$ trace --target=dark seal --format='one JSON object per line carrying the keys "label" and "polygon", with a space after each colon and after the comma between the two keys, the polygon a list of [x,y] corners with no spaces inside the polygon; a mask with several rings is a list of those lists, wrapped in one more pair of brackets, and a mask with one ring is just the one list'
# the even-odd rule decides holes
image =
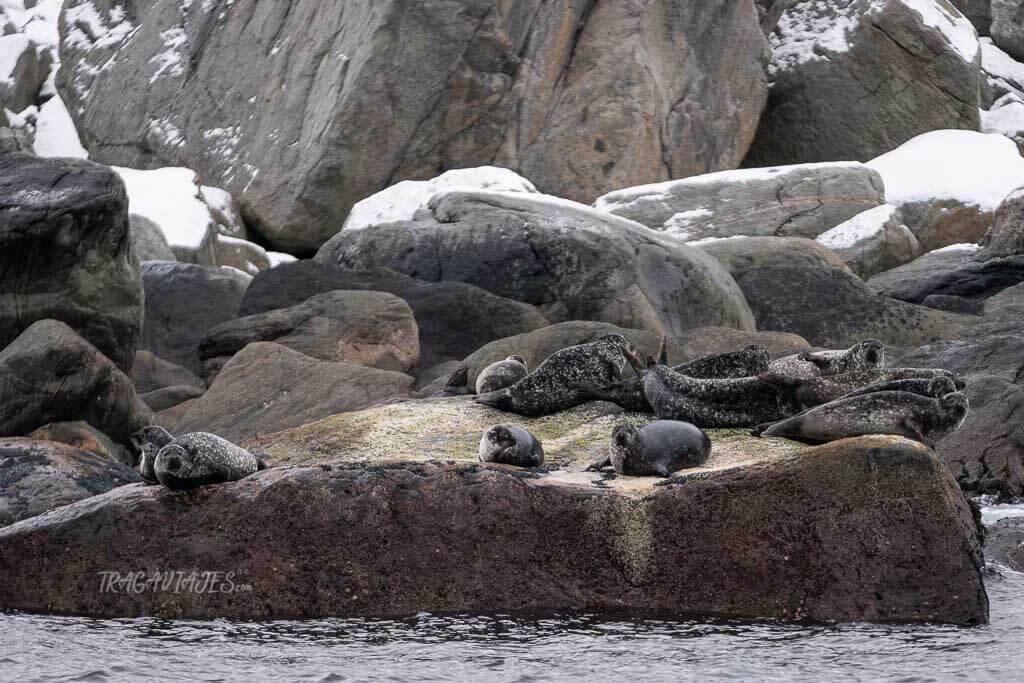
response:
{"label": "dark seal", "polygon": [[668,476],[674,472],[703,465],[710,456],[712,444],[709,436],[695,425],[684,422],[669,420],[658,420],[641,427],[631,424],[620,425],[613,429],[608,457],[587,469],[598,469],[611,465],[618,474],[637,476]]}
{"label": "dark seal", "polygon": [[837,400],[755,431],[755,435],[784,437],[808,443],[822,443],[850,437],[877,434],[897,435],[919,441],[931,447],[961,426],[969,411],[969,401],[964,393],[951,393],[937,399],[905,392],[892,391],[873,393]]}
{"label": "dark seal", "polygon": [[521,357],[516,355],[511,355],[505,359],[488,365],[477,377],[476,386],[476,393],[481,394],[499,390],[511,386],[528,375],[528,371],[525,360]]}
{"label": "dark seal", "polygon": [[432,394],[430,398],[443,398],[466,395],[470,393],[468,385],[469,381],[469,366],[463,365],[457,368],[448,378],[444,387],[440,390]]}
{"label": "dark seal", "polygon": [[588,400],[577,387],[582,384],[602,386],[618,381],[628,360],[632,363],[635,358],[635,350],[624,336],[610,333],[592,342],[561,349],[550,356],[529,375],[510,387],[496,391],[478,395],[475,402],[529,417],[543,416],[572,408]]}
{"label": "dark seal", "polygon": [[238,480],[266,467],[264,462],[248,451],[218,436],[203,432],[195,432],[178,437],[159,450],[154,467],[156,476],[160,483],[173,490],[190,490],[201,486]]}
{"label": "dark seal", "polygon": [[135,432],[129,437],[131,444],[139,452],[139,469],[142,479],[148,484],[159,484],[154,468],[157,455],[162,448],[170,443],[175,439],[167,430],[159,426],[149,426]]}
{"label": "dark seal", "polygon": [[496,425],[487,430],[481,439],[479,446],[479,460],[483,462],[504,464],[522,467],[537,467],[544,463],[544,453],[540,441],[528,431],[520,427],[512,425]]}

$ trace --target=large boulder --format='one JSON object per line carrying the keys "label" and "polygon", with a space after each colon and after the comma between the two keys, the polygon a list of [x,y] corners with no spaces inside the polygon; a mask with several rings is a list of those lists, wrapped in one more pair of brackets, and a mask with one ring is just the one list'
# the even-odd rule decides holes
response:
{"label": "large boulder", "polygon": [[430,281],[453,280],[473,284],[498,295],[533,304],[551,321],[592,320],[663,334],[673,334],[689,328],[714,325],[753,330],[753,321],[740,291],[719,263],[707,255],[628,220],[575,203],[541,195],[491,192],[452,192],[435,197],[429,204],[430,213],[413,221],[392,223],[339,233],[319,250],[316,261],[360,269],[384,266]]}
{"label": "large boulder", "polygon": [[896,207],[886,204],[862,213],[819,236],[816,241],[836,253],[858,276],[865,279],[877,273],[892,269],[913,260],[921,255],[921,247],[915,236],[904,224],[901,211]]}
{"label": "large boulder", "polygon": [[193,386],[201,389],[206,387],[205,382],[187,369],[159,358],[147,351],[136,352],[132,378],[137,392],[142,394],[172,386]]}
{"label": "large boulder", "polygon": [[251,437],[302,425],[332,414],[362,409],[388,398],[409,395],[414,381],[409,375],[340,362],[321,361],[275,343],[261,342],[248,345],[224,366],[207,392],[192,404],[175,425],[175,433],[207,431],[236,442]]}
{"label": "large boulder", "polygon": [[176,257],[159,226],[150,219],[137,215],[130,215],[131,240],[137,261],[141,263],[147,261],[176,261]]}
{"label": "large boulder", "polygon": [[186,166],[239,198],[247,220],[277,248],[301,251],[315,249],[335,233],[354,203],[399,180],[431,178],[440,170],[494,164],[519,171],[547,192],[589,202],[610,189],[735,167],[749,145],[766,98],[766,43],[752,2],[655,0],[642,8],[620,3],[464,0],[426,7],[410,0],[236,2],[232,5],[131,0],[68,0],[61,18],[61,67],[56,83],[94,159],[131,167]]}
{"label": "large boulder", "polygon": [[1024,187],[1011,193],[1004,199],[995,212],[993,224],[981,242],[984,248],[977,254],[976,258],[983,261],[1001,257],[1014,256],[1024,256]]}
{"label": "large boulder", "polygon": [[699,248],[715,257],[731,273],[745,272],[753,268],[777,267],[833,268],[849,272],[849,268],[837,254],[816,241],[804,238],[760,237],[738,237],[730,239],[709,241],[700,245]]}
{"label": "large boulder", "polygon": [[6,346],[37,320],[52,319],[66,323],[125,371],[130,371],[142,324],[143,289],[131,244],[124,183],[107,167],[86,161],[67,159],[43,159],[16,153],[0,155],[0,346]]}
{"label": "large boulder", "polygon": [[599,198],[596,207],[688,241],[744,235],[815,237],[853,216],[884,203],[884,186],[878,173],[858,163],[807,164],[777,167],[726,171],[684,179],[614,191]]}
{"label": "large boulder", "polygon": [[61,443],[20,438],[0,438],[0,527],[42,514],[50,510],[129,484],[142,481],[140,476],[129,467],[114,460],[100,457]]}
{"label": "large boulder", "polygon": [[195,374],[200,374],[199,343],[204,334],[213,327],[236,316],[244,294],[251,277],[234,269],[173,262],[145,262],[142,267],[143,280],[145,291],[145,322],[139,348],[151,352],[157,357],[183,367]]}
{"label": "large boulder", "polygon": [[[355,616],[399,617],[420,612],[448,613],[644,609],[745,618],[980,624],[988,619],[979,533],[967,503],[944,468],[925,446],[894,437],[866,437],[806,450],[787,445],[742,457],[743,438],[735,438],[697,472],[669,481],[621,476],[608,480],[572,468],[539,474],[471,463],[337,464],[370,428],[389,437],[352,457],[443,459],[475,457],[479,435],[491,418],[465,420],[464,401],[448,400],[382,408],[376,421],[366,414],[350,414],[355,431],[332,438],[319,423],[321,451],[306,449],[308,465],[260,472],[241,481],[182,494],[159,487],[127,487],[0,530],[0,604],[15,609],[92,615],[262,619]],[[97,572],[165,571],[169,556],[180,566],[231,574],[223,592],[96,590]],[[436,413],[416,439],[406,428],[410,412],[422,422],[425,412]],[[57,548],[76,562],[52,562]],[[175,513],[174,533],[167,533],[168,512]],[[589,456],[603,451],[606,434]],[[530,572],[508,572],[509,567],[530,567]]]}
{"label": "large boulder", "polygon": [[799,0],[786,9],[769,39],[773,55],[769,69],[770,97],[746,164],[756,166],[803,162],[869,159],[886,152],[919,134],[938,129],[979,129],[980,50],[974,27],[946,0],[891,0],[883,3],[870,0]]}
{"label": "large boulder", "polygon": [[248,316],[297,305],[318,294],[335,290],[364,290],[388,292],[406,301],[414,314],[419,331],[420,367],[428,367],[450,360],[459,360],[489,341],[545,327],[549,322],[531,305],[494,295],[478,287],[460,282],[424,282],[385,267],[357,271],[334,265],[305,260],[280,265],[255,277],[246,291],[238,315]]}
{"label": "large boulder", "polygon": [[33,324],[16,339],[0,352],[0,436],[24,436],[41,426],[56,422],[86,421],[119,443],[126,444],[131,433],[149,424],[153,415],[137,397],[131,379],[94,347],[61,322],[45,319]]}
{"label": "large boulder", "polygon": [[989,32],[992,38],[993,42],[1015,59],[1024,61],[1024,2],[1020,0],[991,0],[991,23]]}
{"label": "large boulder", "polygon": [[1014,142],[1004,136],[966,131],[944,130],[923,134],[866,164],[879,172],[884,182],[887,202],[900,208],[906,225],[914,234],[925,251],[960,243],[974,243],[983,237],[991,225],[995,211],[1007,195],[1024,184],[1024,162]]}
{"label": "large boulder", "polygon": [[407,303],[395,296],[384,292],[341,290],[315,295],[298,305],[230,320],[211,328],[200,341],[199,354],[202,362],[212,361],[216,367],[251,343],[271,341],[317,359],[329,361],[339,361],[386,370],[406,372],[418,365],[420,356],[417,324]]}
{"label": "large boulder", "polygon": [[949,0],[951,4],[959,10],[975,27],[979,35],[985,36],[989,35],[992,19],[992,0]]}
{"label": "large boulder", "polygon": [[1024,255],[983,261],[977,259],[978,249],[972,245],[960,245],[930,252],[913,261],[870,278],[868,284],[877,293],[904,301],[920,303],[933,296],[953,296],[983,300],[1009,287],[1024,281]]}

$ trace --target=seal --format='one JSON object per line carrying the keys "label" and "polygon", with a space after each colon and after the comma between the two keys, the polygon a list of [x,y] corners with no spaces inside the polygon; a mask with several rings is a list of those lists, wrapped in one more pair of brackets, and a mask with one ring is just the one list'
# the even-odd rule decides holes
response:
{"label": "seal", "polygon": [[190,490],[201,486],[238,480],[266,467],[265,463],[248,451],[218,436],[203,432],[195,432],[178,437],[160,449],[154,465],[155,474],[160,483],[173,490]]}
{"label": "seal", "polygon": [[149,426],[132,433],[129,438],[130,443],[139,452],[139,468],[140,474],[145,483],[154,485],[159,483],[154,468],[157,455],[162,448],[172,442],[174,438],[167,430],[159,426]]}
{"label": "seal", "polygon": [[609,334],[591,342],[565,348],[554,353],[539,365],[535,371],[512,386],[496,391],[477,395],[475,402],[529,417],[537,417],[573,408],[587,400],[577,388],[580,384],[606,385],[618,381],[627,362],[633,363],[636,356],[635,351],[627,339],[619,334]]}
{"label": "seal", "polygon": [[[735,379],[759,375],[768,369],[770,356],[767,348],[757,345],[749,345],[737,351],[706,355],[672,368],[676,372],[690,377],[704,379]],[[628,412],[653,413],[653,409],[644,394],[642,379],[638,376],[604,387],[596,387],[589,385],[578,385],[579,390],[590,400],[601,400],[615,403]],[[667,357],[664,338],[657,363],[667,366]]]}
{"label": "seal", "polygon": [[712,444],[710,437],[703,431],[690,423],[671,420],[657,420],[641,427],[633,424],[617,425],[612,433],[608,457],[590,466],[588,470],[600,469],[610,464],[618,474],[637,476],[666,476],[683,469],[697,467],[705,463],[710,455]]}
{"label": "seal", "polygon": [[476,383],[476,393],[481,394],[499,390],[511,386],[528,375],[528,371],[525,360],[521,357],[516,355],[512,355],[503,360],[490,364],[478,375]]}
{"label": "seal", "polygon": [[928,380],[941,377],[951,380],[957,390],[964,388],[964,383],[948,370],[925,368],[887,368],[885,369],[872,369],[821,377],[805,378],[775,375],[770,372],[759,376],[762,380],[787,391],[795,404],[807,408],[819,406],[874,385],[903,380],[919,379]]}
{"label": "seal", "polygon": [[845,350],[806,351],[783,357],[771,362],[767,372],[777,375],[806,379],[822,376],[826,376],[876,368],[884,367],[884,344],[878,340],[871,339],[863,341]]}
{"label": "seal", "polygon": [[784,437],[808,443],[822,443],[850,437],[874,434],[887,434],[901,436],[919,441],[930,447],[960,427],[969,412],[969,402],[966,395],[958,392],[949,394],[937,399],[906,392],[889,391],[872,393],[838,400],[809,410],[801,414],[754,431],[754,435],[766,437],[775,436]]}
{"label": "seal", "polygon": [[470,392],[468,386],[469,366],[463,365],[457,368],[449,377],[444,387],[435,393],[431,394],[431,398],[442,398],[466,395]]}
{"label": "seal", "polygon": [[487,430],[481,439],[479,446],[479,461],[484,462],[505,464],[521,467],[537,467],[544,463],[544,453],[540,441],[528,431],[520,427],[512,425],[496,425]]}
{"label": "seal", "polygon": [[656,365],[644,371],[642,380],[645,395],[657,418],[689,422],[701,428],[749,427],[766,422],[774,422],[794,414],[797,410],[785,391],[756,377],[733,379],[699,379],[685,376],[663,365]]}

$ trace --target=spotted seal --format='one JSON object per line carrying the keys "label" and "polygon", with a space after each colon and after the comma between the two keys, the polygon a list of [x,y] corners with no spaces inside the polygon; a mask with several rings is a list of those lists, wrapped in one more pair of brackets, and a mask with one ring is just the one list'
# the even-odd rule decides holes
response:
{"label": "spotted seal", "polygon": [[884,345],[880,340],[869,339],[842,350],[806,351],[783,357],[771,362],[767,371],[776,375],[807,379],[815,377],[832,375],[884,367]]}
{"label": "spotted seal", "polygon": [[130,443],[139,453],[139,469],[142,479],[148,484],[159,484],[154,468],[157,455],[162,448],[172,442],[174,438],[165,428],[158,426],[149,426],[132,433],[129,438]]}
{"label": "spotted seal", "polygon": [[635,359],[635,351],[627,339],[619,334],[609,334],[591,342],[561,349],[550,356],[537,367],[535,371],[512,386],[492,392],[481,394],[474,398],[476,402],[529,417],[543,416],[575,407],[587,400],[577,388],[579,384],[607,385],[619,380],[628,359]]}
{"label": "spotted seal", "polygon": [[521,357],[516,355],[510,355],[506,359],[490,364],[478,375],[475,388],[477,394],[481,394],[499,390],[511,386],[528,375],[528,371],[525,360]]}
{"label": "spotted seal", "polygon": [[754,431],[755,435],[764,437],[779,436],[809,443],[821,443],[851,437],[875,434],[897,435],[916,440],[932,447],[939,441],[960,427],[969,412],[969,403],[966,395],[958,392],[949,394],[937,399],[906,392],[891,391],[872,393],[838,400],[809,410],[801,414]]}
{"label": "spotted seal", "polygon": [[520,427],[512,425],[496,425],[487,430],[481,439],[479,446],[479,460],[483,462],[498,463],[523,467],[537,467],[544,463],[544,453],[540,441],[528,431]]}
{"label": "spotted seal", "polygon": [[160,449],[154,465],[155,474],[160,483],[173,490],[187,490],[210,484],[221,483],[238,480],[266,467],[265,463],[248,451],[218,436],[203,432],[181,435]]}
{"label": "spotted seal", "polygon": [[[737,351],[706,355],[672,368],[676,372],[690,377],[702,379],[735,379],[759,375],[768,369],[770,356],[767,348],[759,345],[749,345]],[[653,413],[653,409],[645,396],[642,380],[638,375],[605,387],[595,387],[591,385],[579,385],[580,391],[590,400],[601,400],[615,403],[629,412]],[[664,339],[656,364],[668,365]]]}
{"label": "spotted seal", "polygon": [[956,378],[952,372],[942,369],[920,368],[887,368],[865,370],[824,377],[805,378],[777,375],[770,372],[759,376],[762,380],[788,392],[795,403],[804,408],[819,406],[874,385],[904,380],[919,379],[928,380],[940,377],[953,381],[956,389],[962,389],[964,385],[963,381]]}
{"label": "spotted seal", "polygon": [[682,469],[697,467],[705,463],[710,455],[712,445],[710,437],[703,431],[690,423],[671,420],[657,420],[641,427],[633,424],[619,425],[613,430],[609,450],[609,456],[586,469],[597,470],[611,465],[618,474],[637,476],[667,476]]}

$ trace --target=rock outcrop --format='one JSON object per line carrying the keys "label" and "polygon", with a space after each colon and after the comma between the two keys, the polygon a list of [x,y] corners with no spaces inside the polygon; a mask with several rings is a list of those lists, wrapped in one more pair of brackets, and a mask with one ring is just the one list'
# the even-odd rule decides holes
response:
{"label": "rock outcrop", "polygon": [[860,277],[865,279],[877,273],[889,270],[911,261],[921,255],[921,248],[917,239],[904,223],[901,211],[896,207],[886,204],[858,215],[819,236],[817,241],[837,254]]}
{"label": "rock outcrop", "polygon": [[987,562],[1001,565],[1018,572],[1024,572],[1024,517],[1001,519],[986,529],[985,553]]}
{"label": "rock outcrop", "polygon": [[995,258],[1013,256],[1024,256],[1024,190],[1017,190],[1006,197],[996,210],[992,226],[981,241],[984,248],[975,256],[979,260],[989,260]]}
{"label": "rock outcrop", "polygon": [[989,33],[996,45],[1013,57],[1018,60],[1024,60],[1024,4],[1019,0],[990,0],[991,23]]}
{"label": "rock outcrop", "polygon": [[1019,283],[1024,282],[1024,255],[1004,258],[995,258],[985,261],[978,260],[978,251],[972,244],[930,252],[911,262],[872,277],[868,283],[873,290],[883,295],[909,302],[920,303],[933,296],[953,296],[983,300]]}

